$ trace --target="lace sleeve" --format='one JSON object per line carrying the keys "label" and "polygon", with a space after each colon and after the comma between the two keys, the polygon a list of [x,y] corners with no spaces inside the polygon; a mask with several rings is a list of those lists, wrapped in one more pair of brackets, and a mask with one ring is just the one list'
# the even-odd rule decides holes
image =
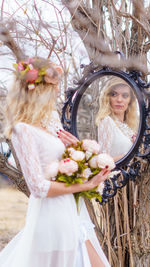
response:
{"label": "lace sleeve", "polygon": [[105,117],[102,121],[101,120],[98,126],[98,140],[100,145],[100,149],[101,153],[106,153],[110,154],[111,150],[112,142],[113,142],[114,132],[113,122],[111,118],[109,116]]}
{"label": "lace sleeve", "polygon": [[38,151],[36,143],[35,138],[29,126],[23,123],[18,123],[14,128],[12,135],[12,143],[16,152],[16,154],[19,160],[22,171],[23,174],[27,184],[30,191],[35,197],[40,198],[45,198],[47,195],[48,191],[50,187],[50,181],[44,179],[44,177],[41,166],[38,154]]}

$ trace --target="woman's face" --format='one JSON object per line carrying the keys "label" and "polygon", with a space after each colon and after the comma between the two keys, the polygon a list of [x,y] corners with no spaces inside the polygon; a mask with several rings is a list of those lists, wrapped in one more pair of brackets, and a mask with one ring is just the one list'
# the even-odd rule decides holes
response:
{"label": "woman's face", "polygon": [[130,92],[130,88],[129,87],[125,85],[125,86],[118,87],[113,89],[112,90],[110,93],[110,104],[113,111],[115,115],[124,114],[125,112],[128,108],[131,98]]}

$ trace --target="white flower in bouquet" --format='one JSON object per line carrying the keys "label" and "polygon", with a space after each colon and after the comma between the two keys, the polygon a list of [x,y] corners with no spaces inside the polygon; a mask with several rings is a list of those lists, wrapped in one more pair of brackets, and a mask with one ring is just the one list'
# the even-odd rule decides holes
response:
{"label": "white flower in bouquet", "polygon": [[110,170],[111,170],[115,168],[115,164],[113,158],[109,155],[105,153],[101,153],[103,154],[99,154],[97,157],[97,161],[98,167],[103,169],[103,168],[107,167],[109,171]]}
{"label": "white flower in bouquet", "polygon": [[76,151],[74,148],[70,147],[66,149],[68,150],[66,151],[68,151],[70,156]]}
{"label": "white flower in bouquet", "polygon": [[92,155],[92,152],[88,151],[87,152],[86,150],[85,155],[87,161]]}
{"label": "white flower in bouquet", "polygon": [[97,168],[98,167],[97,158],[99,156],[93,156],[89,161],[88,163],[91,168]]}
{"label": "white flower in bouquet", "polygon": [[101,195],[103,194],[103,190],[105,185],[104,186],[104,182],[102,182],[97,186],[99,187],[95,190]]}
{"label": "white flower in bouquet", "polygon": [[[87,168],[83,170],[82,175],[84,178],[88,179],[90,175],[92,175],[91,169],[89,168]],[[86,181],[86,180],[85,179],[85,181]]]}
{"label": "white flower in bouquet", "polygon": [[83,161],[81,160],[85,159],[85,153],[81,151],[75,151],[71,153],[71,158],[76,161]]}
{"label": "white flower in bouquet", "polygon": [[76,161],[69,159],[71,158],[67,158],[62,160],[59,162],[59,167],[58,169],[60,173],[65,174],[69,176],[70,176],[77,171],[78,171],[78,166],[77,162],[74,162]]}
{"label": "white flower in bouquet", "polygon": [[50,179],[53,178],[53,179],[57,176],[58,172],[59,162],[57,161],[53,161],[53,162],[49,164],[45,171],[45,175],[46,179]]}
{"label": "white flower in bouquet", "polygon": [[82,146],[83,150],[88,151],[95,154],[98,154],[100,150],[100,146],[95,140],[85,139],[82,141]]}

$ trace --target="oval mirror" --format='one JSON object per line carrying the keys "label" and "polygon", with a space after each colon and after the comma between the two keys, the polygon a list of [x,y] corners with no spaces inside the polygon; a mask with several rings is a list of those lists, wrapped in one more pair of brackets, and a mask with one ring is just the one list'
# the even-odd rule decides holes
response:
{"label": "oval mirror", "polygon": [[136,83],[132,79],[132,81],[121,75],[116,75],[111,72],[103,75],[99,75],[92,80],[84,83],[77,92],[74,98],[73,103],[72,117],[75,117],[73,131],[80,140],[85,139],[93,139],[97,140],[101,148],[101,152],[110,154],[114,159],[118,167],[124,164],[124,163],[127,158],[130,160],[132,156],[132,151],[135,150],[138,145],[142,130],[143,121],[144,105],[142,95]]}

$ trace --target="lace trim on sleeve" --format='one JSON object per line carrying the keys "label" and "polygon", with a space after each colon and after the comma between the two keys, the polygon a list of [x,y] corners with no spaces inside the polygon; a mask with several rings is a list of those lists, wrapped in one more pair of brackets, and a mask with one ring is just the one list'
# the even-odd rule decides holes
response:
{"label": "lace trim on sleeve", "polygon": [[47,195],[48,191],[50,187],[50,181],[44,179],[44,174],[43,174],[38,154],[37,146],[35,140],[34,134],[35,133],[30,130],[29,126],[23,123],[18,123],[14,128],[12,135],[12,142],[17,156],[19,160],[22,171],[27,184],[30,191],[35,197],[40,198],[45,198]]}
{"label": "lace trim on sleeve", "polygon": [[98,126],[98,140],[100,145],[100,149],[101,153],[106,153],[110,154],[113,141],[114,133],[115,128],[114,130],[114,128],[112,119],[108,116],[106,117],[101,121],[100,122]]}

